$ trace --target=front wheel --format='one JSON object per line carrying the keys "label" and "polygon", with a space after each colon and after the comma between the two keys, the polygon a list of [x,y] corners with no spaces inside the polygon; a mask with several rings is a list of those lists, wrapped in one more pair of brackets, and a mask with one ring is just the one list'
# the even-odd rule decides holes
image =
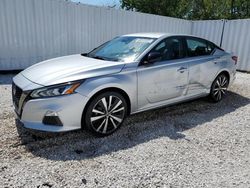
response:
{"label": "front wheel", "polygon": [[226,93],[228,88],[229,83],[229,79],[225,74],[221,74],[217,76],[213,83],[211,87],[210,95],[210,99],[211,98],[213,102],[219,102],[223,97]]}
{"label": "front wheel", "polygon": [[85,123],[88,129],[95,134],[99,136],[103,136],[108,135],[114,132],[120,127],[124,120],[126,116],[127,112],[127,105],[126,101],[122,95],[116,92],[106,92],[104,93],[99,95],[94,98],[93,99],[88,106],[86,111],[85,118]]}

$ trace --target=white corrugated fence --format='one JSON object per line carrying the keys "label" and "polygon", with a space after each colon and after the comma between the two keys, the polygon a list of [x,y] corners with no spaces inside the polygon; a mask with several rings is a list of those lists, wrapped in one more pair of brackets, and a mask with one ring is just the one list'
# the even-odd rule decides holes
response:
{"label": "white corrugated fence", "polygon": [[200,37],[205,38],[217,44],[218,45],[220,45],[221,39],[221,35],[223,30],[223,26],[224,20],[208,20],[204,21],[193,21],[192,24],[192,34]]}
{"label": "white corrugated fence", "polygon": [[227,51],[232,52],[237,55],[238,55],[238,62],[239,60],[238,66],[238,70],[246,71],[250,71],[250,19],[243,19],[241,20],[235,20],[227,21],[225,25],[224,33],[222,43],[222,48],[223,48]]}
{"label": "white corrugated fence", "polygon": [[134,12],[91,6],[60,0],[0,0],[0,70],[22,69],[43,60],[59,56],[85,52],[116,36],[129,33],[140,32],[165,32],[182,33],[191,34],[191,26],[189,21],[174,18],[145,14]]}
{"label": "white corrugated fence", "polygon": [[[10,70],[23,69],[40,61],[60,56],[85,52],[116,36],[129,33],[142,32],[166,32],[175,33],[192,34],[207,38],[219,45],[222,41],[222,47],[228,51],[232,51],[239,55],[239,62],[238,69],[243,70],[250,71],[250,60],[249,56],[250,42],[249,30],[250,24],[249,20],[244,20],[226,21],[222,20],[208,21],[189,21],[180,19],[128,11],[85,5],[62,0],[0,0],[0,70]],[[223,32],[223,24],[225,22],[223,38],[221,37]]]}

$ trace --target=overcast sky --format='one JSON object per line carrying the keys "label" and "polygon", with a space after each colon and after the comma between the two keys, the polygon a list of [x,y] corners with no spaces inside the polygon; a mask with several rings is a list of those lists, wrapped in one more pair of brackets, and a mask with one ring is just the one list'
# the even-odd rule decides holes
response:
{"label": "overcast sky", "polygon": [[86,4],[101,6],[111,6],[116,5],[118,8],[120,4],[120,1],[118,0],[72,0],[70,1],[76,2],[80,2]]}

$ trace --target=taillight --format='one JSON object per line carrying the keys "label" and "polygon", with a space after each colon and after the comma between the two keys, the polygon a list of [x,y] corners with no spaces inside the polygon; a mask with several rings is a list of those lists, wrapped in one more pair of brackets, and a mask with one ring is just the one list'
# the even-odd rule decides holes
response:
{"label": "taillight", "polygon": [[236,66],[238,59],[238,57],[237,56],[232,56],[232,60],[233,60]]}

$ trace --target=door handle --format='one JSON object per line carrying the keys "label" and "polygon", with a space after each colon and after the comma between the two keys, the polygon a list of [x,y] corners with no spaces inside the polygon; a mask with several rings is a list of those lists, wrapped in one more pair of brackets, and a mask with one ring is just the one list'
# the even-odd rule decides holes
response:
{"label": "door handle", "polygon": [[182,73],[188,68],[183,67],[180,67],[177,71],[181,73]]}

